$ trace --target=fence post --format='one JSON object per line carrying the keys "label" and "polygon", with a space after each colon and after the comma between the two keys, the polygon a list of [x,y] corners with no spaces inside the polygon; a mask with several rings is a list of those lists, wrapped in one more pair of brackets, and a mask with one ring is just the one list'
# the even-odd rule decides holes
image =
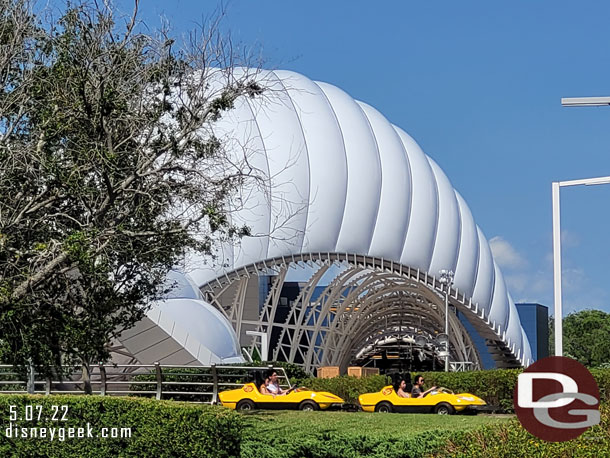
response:
{"label": "fence post", "polygon": [[159,362],[155,362],[156,378],[157,382],[156,397],[157,400],[161,400],[162,396],[162,373],[161,368]]}
{"label": "fence post", "polygon": [[216,366],[215,362],[211,364],[211,369],[213,381],[213,389],[212,404],[215,404],[214,405],[218,403],[218,375]]}
{"label": "fence post", "polygon": [[106,377],[106,373],[104,365],[100,362],[98,364],[100,372],[100,378],[101,378],[100,382],[101,384],[100,389],[100,393],[101,397],[106,395],[107,384]]}
{"label": "fence post", "polygon": [[46,379],[45,390],[45,395],[51,395],[52,381],[51,377],[47,377]]}
{"label": "fence post", "polygon": [[27,390],[28,394],[34,394],[35,390],[35,377],[34,368],[30,359],[28,366],[28,371]]}

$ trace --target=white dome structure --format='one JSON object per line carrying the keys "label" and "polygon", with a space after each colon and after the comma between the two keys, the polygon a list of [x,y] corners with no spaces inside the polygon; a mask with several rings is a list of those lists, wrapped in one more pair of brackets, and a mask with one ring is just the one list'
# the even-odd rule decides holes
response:
{"label": "white dome structure", "polygon": [[120,338],[121,343],[141,364],[150,364],[157,362],[164,364],[221,364],[244,362],[236,334],[227,319],[215,308],[202,299],[200,291],[188,276],[171,270],[167,280],[175,285],[167,299],[154,304],[147,313],[147,317],[139,322],[135,327],[123,332]]}
{"label": "white dome structure", "polygon": [[[245,186],[235,198],[231,215],[234,224],[250,226],[252,236],[243,238],[238,246],[224,245],[215,261],[192,259],[189,274],[206,295],[206,300],[225,313],[244,344],[244,329],[266,331],[272,341],[273,328],[280,329],[274,356],[304,364],[309,369],[318,364],[346,364],[350,356],[340,346],[349,347],[351,356],[372,341],[383,319],[400,314],[415,330],[415,314],[435,323],[426,333],[443,332],[443,292],[438,279],[441,268],[455,272],[449,301],[495,349],[496,362],[511,360],[524,367],[531,363],[531,350],[516,309],[485,237],[466,204],[442,170],[405,131],[389,122],[380,112],[331,85],[314,81],[291,71],[265,71],[256,76],[266,90],[262,98],[242,98],[213,126],[214,134],[238,156],[245,154],[263,181]],[[296,265],[302,261],[317,263],[328,270],[324,263],[346,263],[362,269],[345,282],[358,289],[365,271],[380,273],[377,280],[351,299],[355,305],[339,312],[336,305],[342,293],[326,292],[325,300],[315,302],[305,289],[283,323],[275,316],[279,306],[273,291],[269,291],[264,304],[247,302],[248,289],[259,290],[245,281],[255,274],[267,274],[276,266]],[[413,298],[409,311],[394,304],[395,295],[408,292]],[[382,282],[386,292],[364,304],[363,296],[379,289]],[[176,323],[194,322],[184,304],[185,314],[175,318]],[[453,347],[468,346],[464,342],[452,341]],[[207,331],[217,325],[202,321]],[[346,336],[341,329],[351,329],[351,336]],[[286,275],[276,269],[274,277]],[[336,304],[326,304],[332,297]]]}

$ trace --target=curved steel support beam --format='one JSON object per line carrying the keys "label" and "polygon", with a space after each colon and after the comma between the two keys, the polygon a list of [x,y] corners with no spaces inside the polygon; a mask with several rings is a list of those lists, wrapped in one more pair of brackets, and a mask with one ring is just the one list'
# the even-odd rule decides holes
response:
{"label": "curved steel support beam", "polygon": [[[281,330],[277,346],[271,351],[275,360],[281,355],[289,361],[302,361],[307,371],[332,357],[330,353],[335,353],[339,350],[346,355],[348,345],[348,336],[353,340],[356,334],[361,343],[371,327],[358,324],[363,319],[365,310],[379,308],[374,316],[383,315],[388,300],[400,300],[403,319],[410,315],[426,318],[428,331],[444,330],[444,287],[435,277],[392,261],[364,256],[336,253],[308,253],[268,259],[230,272],[202,286],[202,290],[213,303],[234,320],[243,313],[244,304],[223,305],[219,298],[236,280],[252,274],[261,274],[273,267],[280,270],[273,287],[280,291],[285,279],[285,273],[290,264],[302,262],[322,265],[302,289],[284,323],[274,322],[277,303],[270,302],[268,297],[261,311],[258,322],[246,322],[270,334],[273,327]],[[504,349],[493,354],[497,361],[503,364],[518,364],[516,355],[512,354],[502,330],[496,323],[490,323],[483,310],[456,289],[449,289],[449,303],[467,318],[488,342],[495,342]],[[453,313],[449,316],[452,353],[454,357],[480,361],[480,356],[462,324]],[[324,290],[315,301],[311,301],[317,284],[334,262],[346,266]],[[400,297],[392,298],[392,294],[404,294]]]}

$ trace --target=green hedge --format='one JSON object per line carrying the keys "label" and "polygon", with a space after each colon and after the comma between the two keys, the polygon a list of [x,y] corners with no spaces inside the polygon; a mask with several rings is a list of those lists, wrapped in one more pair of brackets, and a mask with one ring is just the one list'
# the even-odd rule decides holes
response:
{"label": "green hedge", "polygon": [[513,395],[517,380],[518,375],[523,371],[519,369],[494,369],[494,370],[459,372],[433,372],[423,373],[426,387],[436,386],[449,388],[455,392],[466,392],[471,393],[485,400],[490,406],[498,406],[501,411],[508,412],[513,411]]}
{"label": "green hedge", "polygon": [[[513,394],[520,369],[496,369],[482,371],[460,372],[428,372],[422,373],[427,387],[436,386],[449,388],[455,392],[470,392],[482,398],[490,405],[499,407],[502,412],[513,412]],[[300,384],[315,390],[332,392],[349,402],[356,403],[359,394],[378,391],[384,386],[390,383],[385,376],[372,376],[359,379],[351,376],[341,376],[336,378],[324,379],[311,378],[298,381]],[[600,395],[603,402],[610,402],[610,369],[591,369],[600,389]],[[412,377],[418,374],[413,373]]]}
{"label": "green hedge", "polygon": [[[2,430],[0,436],[0,457],[143,457],[147,456],[162,457],[232,457],[239,456],[242,419],[238,413],[219,407],[182,404],[148,399],[89,396],[45,396],[5,395],[0,397],[0,417],[2,421]],[[56,428],[56,437],[52,442],[49,438],[16,438],[7,436],[6,428],[10,427],[10,406],[14,406],[18,418],[11,426],[19,428]],[[131,438],[68,438],[68,428],[87,428],[88,422],[94,435],[100,434],[101,428],[131,428]],[[54,406],[69,406],[65,421],[53,421]],[[33,406],[33,421],[26,421],[28,406]],[[61,442],[57,436],[61,433],[57,428],[64,428],[65,440]],[[38,405],[42,414],[38,422]],[[59,409],[58,418],[64,413]]]}
{"label": "green hedge", "polygon": [[[518,375],[523,371],[520,369],[497,369],[493,370],[449,373],[439,372],[423,373],[427,386],[441,386],[446,387],[456,392],[470,392],[486,400],[489,405],[499,406],[504,412],[513,412],[513,395]],[[602,402],[610,402],[610,369],[590,369],[600,389],[600,397]]]}
{"label": "green hedge", "polygon": [[575,439],[564,442],[552,443],[540,440],[529,433],[520,425],[517,419],[513,419],[505,423],[484,427],[470,431],[454,433],[444,446],[431,456],[438,457],[490,458],[533,457],[606,457],[610,455],[610,451],[608,447],[610,443],[610,407],[607,403],[600,406],[601,418],[600,424],[590,428],[582,435]]}
{"label": "green hedge", "polygon": [[414,414],[379,414],[360,412],[355,413],[341,412],[263,412],[257,411],[244,414],[244,428],[242,434],[242,458],[264,458],[339,457],[344,458],[361,456],[383,458],[387,457],[400,458],[424,456],[442,448],[456,430],[472,430],[480,426],[508,420],[489,416],[467,417]]}
{"label": "green hedge", "polygon": [[426,456],[445,446],[449,432],[434,430],[407,438],[399,438],[391,435],[375,437],[360,435],[347,436],[343,434],[334,432],[307,434],[286,437],[278,436],[270,436],[266,442],[258,441],[245,441],[242,447],[241,458],[355,458],[364,456],[375,458],[412,458]]}
{"label": "green hedge", "polygon": [[[188,402],[195,402],[210,401],[212,388],[208,386],[189,385],[190,382],[211,382],[211,369],[207,368],[162,368],[164,391],[202,393],[200,394],[181,394],[163,395],[163,399]],[[230,375],[226,369],[219,371],[219,391],[234,389],[233,383],[242,384],[250,381],[253,374],[251,369],[230,369]],[[129,388],[135,396],[140,391],[156,392],[156,372],[152,369],[149,373],[137,375],[132,380],[138,383],[132,383]],[[287,376],[291,382],[307,377],[307,373],[298,365],[284,362],[272,362],[274,368],[284,368]],[[260,363],[238,363],[236,367],[269,367]],[[181,382],[186,384],[177,383],[167,384],[167,382]],[[151,384],[142,382],[153,382]]]}
{"label": "green hedge", "polygon": [[392,382],[385,376],[378,375],[360,378],[350,376],[342,376],[331,378],[322,379],[318,378],[310,378],[297,381],[300,386],[304,386],[315,391],[328,391],[342,398],[347,402],[352,403],[357,403],[359,395],[365,393],[379,391],[385,386]]}

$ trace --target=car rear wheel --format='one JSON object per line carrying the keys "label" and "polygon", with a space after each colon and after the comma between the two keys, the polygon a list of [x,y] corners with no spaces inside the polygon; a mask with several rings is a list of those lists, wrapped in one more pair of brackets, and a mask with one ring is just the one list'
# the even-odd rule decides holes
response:
{"label": "car rear wheel", "polygon": [[451,415],[455,413],[455,409],[449,404],[445,403],[440,403],[436,405],[434,410],[436,414],[443,415]]}
{"label": "car rear wheel", "polygon": [[306,400],[299,405],[299,410],[306,411],[315,411],[319,410],[319,408],[318,404],[312,401]]}
{"label": "car rear wheel", "polygon": [[392,413],[394,410],[392,405],[388,402],[381,402],[375,406],[375,412],[386,413]]}
{"label": "car rear wheel", "polygon": [[240,401],[239,401],[236,406],[236,410],[241,411],[250,411],[255,409],[255,405],[254,402],[248,399],[244,399]]}

